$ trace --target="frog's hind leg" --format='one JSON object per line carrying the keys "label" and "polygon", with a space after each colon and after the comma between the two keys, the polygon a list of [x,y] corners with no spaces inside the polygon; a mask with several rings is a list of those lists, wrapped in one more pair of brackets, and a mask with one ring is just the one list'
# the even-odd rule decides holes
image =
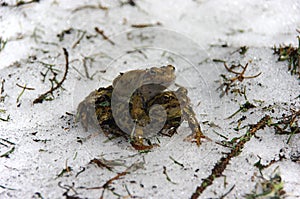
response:
{"label": "frog's hind leg", "polygon": [[179,98],[182,108],[183,119],[188,121],[188,124],[193,133],[189,136],[188,135],[187,140],[194,139],[199,147],[201,143],[201,138],[206,138],[202,132],[198,121],[196,117],[196,115],[192,108],[192,106],[190,102],[190,100],[187,95],[187,89],[181,87],[175,92],[177,97],[179,97]]}

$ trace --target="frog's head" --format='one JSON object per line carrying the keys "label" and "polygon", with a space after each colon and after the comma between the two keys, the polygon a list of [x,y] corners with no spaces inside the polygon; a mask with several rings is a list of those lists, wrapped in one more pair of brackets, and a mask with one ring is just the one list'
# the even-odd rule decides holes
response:
{"label": "frog's head", "polygon": [[166,87],[167,87],[172,84],[175,80],[176,76],[175,75],[175,67],[171,65],[167,65],[167,66],[158,67],[154,67],[145,70],[145,74],[143,76],[143,82],[146,84],[150,83],[151,84],[155,84],[162,85]]}
{"label": "frog's head", "polygon": [[134,70],[123,73],[120,73],[120,75],[114,79],[113,83],[113,87],[115,87],[118,82],[122,79],[122,83],[121,84],[125,86],[129,83],[134,84],[140,86],[149,84],[153,85],[160,85],[166,88],[172,84],[175,80],[176,76],[175,75],[175,67],[171,65],[166,65],[168,66],[157,67],[153,67],[149,69],[141,70]]}

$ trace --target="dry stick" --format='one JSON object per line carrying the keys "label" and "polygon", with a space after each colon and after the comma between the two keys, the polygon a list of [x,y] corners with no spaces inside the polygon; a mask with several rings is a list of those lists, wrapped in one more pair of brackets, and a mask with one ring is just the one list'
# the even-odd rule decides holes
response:
{"label": "dry stick", "polygon": [[234,71],[225,64],[227,63],[224,63],[225,68],[230,72],[238,75],[230,80],[232,81],[232,82],[236,80],[243,81],[245,79],[249,79],[258,77],[261,73],[261,72],[253,76],[244,76],[244,74],[248,66],[248,63],[243,67],[244,66],[240,66],[243,68],[242,72],[238,72]]}
{"label": "dry stick", "polygon": [[85,56],[83,60],[83,65],[86,76],[88,79],[92,79],[91,78],[88,71],[87,64],[87,59]]}
{"label": "dry stick", "polygon": [[119,173],[115,176],[107,181],[102,187],[103,188],[107,188],[113,181],[117,180],[121,177],[126,175],[127,174],[129,173],[126,171],[123,172]]}
{"label": "dry stick", "polygon": [[105,35],[103,30],[101,30],[97,27],[95,27],[95,31],[103,37],[103,39],[109,41],[112,45],[116,45],[115,44],[112,40],[110,40],[108,36]]}
{"label": "dry stick", "polygon": [[12,191],[17,189],[7,187],[2,185],[0,185],[0,188],[8,190],[12,190]]}
{"label": "dry stick", "polygon": [[105,168],[109,170],[110,171],[112,171],[113,167],[106,164],[100,159],[97,159],[95,158],[91,160],[90,163],[94,163],[95,164],[99,167],[101,168]]}
{"label": "dry stick", "polygon": [[73,49],[78,45],[79,45],[84,36],[85,36],[86,32],[85,31],[83,32],[82,33],[78,40],[73,44],[72,49]]}
{"label": "dry stick", "polygon": [[73,10],[72,9],[72,13],[82,10],[87,9],[99,9],[107,11],[109,8],[105,6],[104,6],[100,3],[97,5],[89,5],[83,6],[76,8]]}
{"label": "dry stick", "polygon": [[103,199],[104,195],[104,192],[107,187],[108,189],[108,187],[113,181],[117,180],[121,177],[126,175],[127,174],[129,173],[125,171],[125,172],[118,173],[117,175],[109,180],[102,186],[103,188],[102,195],[101,193],[100,199]]}
{"label": "dry stick", "polygon": [[25,89],[30,90],[35,90],[35,88],[27,87],[25,83],[25,86],[23,86],[17,83],[16,85],[21,88],[27,90]]}
{"label": "dry stick", "polygon": [[99,189],[103,189],[101,194],[100,199],[103,199],[105,190],[107,189],[110,184],[114,181],[119,179],[123,176],[127,175],[130,172],[124,171],[122,172],[117,174],[117,175],[110,179],[106,182],[100,187],[85,188],[88,190]]}
{"label": "dry stick", "polygon": [[136,28],[144,28],[156,26],[160,26],[163,25],[159,22],[158,22],[154,24],[145,24],[147,23],[143,24],[132,24],[131,27]]}
{"label": "dry stick", "polygon": [[66,64],[65,65],[65,72],[63,77],[61,81],[59,82],[58,83],[55,87],[51,87],[51,89],[43,94],[41,95],[33,101],[33,104],[40,103],[42,103],[44,101],[48,94],[52,94],[53,92],[54,91],[61,87],[63,83],[66,79],[69,67],[69,57],[68,52],[64,47],[63,49],[65,57]]}
{"label": "dry stick", "polygon": [[1,97],[2,93],[4,93],[4,87],[5,79],[3,79],[1,80],[0,91],[0,95]]}
{"label": "dry stick", "polygon": [[178,184],[172,181],[167,173],[166,167],[164,165],[163,167],[163,173],[166,177],[167,180],[173,184]]}
{"label": "dry stick", "polygon": [[20,85],[17,83],[16,85],[21,88],[22,88],[22,90],[20,94],[18,95],[17,99],[17,103],[19,103],[21,97],[27,88],[28,91],[29,90],[36,90],[34,88],[30,88],[26,86],[26,83],[25,86]]}
{"label": "dry stick", "polygon": [[39,3],[40,0],[32,0],[27,2],[25,1],[18,1],[16,5],[17,6],[19,6],[27,4],[35,3]]}
{"label": "dry stick", "polygon": [[264,128],[267,124],[270,119],[269,115],[264,116],[259,122],[254,125],[251,125],[249,130],[248,130],[246,134],[241,137],[234,148],[225,156],[227,157],[223,157],[217,162],[212,170],[210,175],[202,181],[201,185],[197,187],[195,192],[192,194],[191,199],[195,199],[199,197],[208,186],[212,185],[213,182],[215,178],[220,177],[221,177],[223,172],[231,159],[239,155],[246,142],[250,140],[252,136],[254,136],[257,131]]}
{"label": "dry stick", "polygon": [[10,5],[6,3],[5,2],[1,4],[1,6],[16,7],[28,4],[35,3],[39,3],[40,0],[33,0],[29,1],[16,1],[18,2],[14,5]]}
{"label": "dry stick", "polygon": [[15,148],[13,145],[8,151],[0,155],[0,158],[4,157],[8,157],[9,155],[10,154],[14,152]]}

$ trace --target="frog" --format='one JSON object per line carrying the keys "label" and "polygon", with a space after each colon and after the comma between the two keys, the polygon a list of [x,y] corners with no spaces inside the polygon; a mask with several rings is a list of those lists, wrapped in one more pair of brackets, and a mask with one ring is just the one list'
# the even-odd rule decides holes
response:
{"label": "frog", "polygon": [[[189,99],[187,89],[181,86],[174,92],[166,89],[175,82],[175,67],[170,65],[159,67],[152,67],[148,69],[140,70],[132,70],[119,75],[112,81],[112,85],[106,87],[102,87],[92,92],[78,105],[77,112],[77,120],[80,120],[85,131],[88,131],[90,125],[96,127],[100,127],[106,136],[114,135],[117,136],[122,136],[129,140],[131,145],[138,150],[146,150],[158,145],[152,144],[144,145],[144,130],[146,125],[150,131],[155,128],[149,124],[163,123],[162,127],[157,133],[169,136],[173,136],[183,121],[187,121],[192,133],[188,138],[194,141],[200,146],[202,138],[206,138],[202,132],[200,125],[193,110],[190,98]],[[159,117],[162,112],[158,109],[162,107],[165,111],[166,117]],[[116,97],[120,103],[115,107],[113,101]],[[122,129],[116,119],[122,120]],[[123,117],[124,113],[128,113],[131,118]],[[118,113],[118,118],[114,116],[114,111]]]}

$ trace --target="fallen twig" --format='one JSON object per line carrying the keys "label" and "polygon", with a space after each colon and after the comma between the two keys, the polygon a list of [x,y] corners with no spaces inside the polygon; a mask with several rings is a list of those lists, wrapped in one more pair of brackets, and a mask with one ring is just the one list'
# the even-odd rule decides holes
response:
{"label": "fallen twig", "polygon": [[163,173],[166,177],[167,180],[173,184],[178,184],[172,181],[167,173],[166,167],[164,165],[163,167]]}
{"label": "fallen twig", "polygon": [[[123,171],[124,172],[117,173],[117,175],[111,178],[107,181],[101,186],[95,187],[85,188],[87,187],[79,187],[88,190],[103,189],[101,194],[100,199],[103,199],[104,193],[106,189],[107,189],[113,192],[113,194],[117,194],[116,193],[112,191],[114,190],[109,189],[109,185],[113,183],[115,181],[120,179],[121,177],[133,172],[141,168],[143,168],[144,162],[138,162],[134,163]],[[119,194],[118,196],[120,197]]]}
{"label": "fallen twig", "polygon": [[240,112],[245,112],[252,108],[256,108],[256,106],[248,101],[247,100],[244,104],[240,105],[240,108],[235,112],[225,119],[230,119]]}
{"label": "fallen twig", "polygon": [[26,90],[36,90],[33,88],[27,87],[26,84],[24,86],[20,85],[17,83],[16,85],[21,88],[22,88],[22,90],[20,94],[19,94],[17,98],[17,102],[18,104],[21,97],[25,91]]}
{"label": "fallen twig", "polygon": [[109,187],[110,184],[116,180],[120,179],[123,176],[127,175],[129,173],[126,169],[124,172],[119,173],[115,176],[112,178],[111,178],[102,185],[103,186],[97,187],[86,188],[84,189],[90,190],[99,189],[103,189],[101,194],[100,199],[103,199],[104,194],[105,190]]}
{"label": "fallen twig", "polygon": [[[279,173],[278,172],[271,175],[269,179],[264,178],[263,176],[259,176],[259,182],[255,185],[255,189],[251,191],[251,193],[244,195],[244,198],[249,199],[269,198],[286,198],[287,194],[285,190],[284,189],[284,183]],[[274,170],[275,171],[276,171],[278,167]]]}
{"label": "fallen twig", "polygon": [[0,155],[0,158],[5,157],[9,157],[9,154],[13,153],[15,149],[15,148],[13,145],[8,151]]}
{"label": "fallen twig", "polygon": [[28,4],[35,3],[39,3],[40,1],[41,0],[36,0],[26,1],[20,0],[15,3],[17,4],[11,5],[5,2],[1,3],[1,6],[6,7],[16,7]]}
{"label": "fallen twig", "polygon": [[240,137],[238,142],[236,144],[226,156],[221,158],[215,165],[211,172],[211,173],[207,178],[203,179],[201,185],[197,187],[195,191],[190,198],[194,199],[198,198],[208,186],[212,185],[213,181],[217,178],[222,176],[223,172],[226,168],[229,163],[230,160],[240,154],[242,149],[247,142],[254,136],[257,131],[264,128],[268,123],[270,119],[269,115],[264,116],[259,122],[254,125],[251,125],[249,129],[246,134]]}
{"label": "fallen twig", "polygon": [[7,122],[9,121],[10,117],[10,115],[8,115],[5,119],[0,117],[0,121]]}
{"label": "fallen twig", "polygon": [[172,157],[170,156],[168,157],[176,164],[182,167],[184,167],[184,164],[179,162]]}
{"label": "fallen twig", "polygon": [[132,24],[131,27],[136,28],[144,28],[156,26],[160,26],[163,25],[159,22],[155,23],[151,23],[147,24],[148,23],[142,24]]}
{"label": "fallen twig", "polygon": [[65,72],[63,77],[61,81],[57,83],[58,84],[54,87],[50,87],[52,88],[46,92],[45,93],[41,95],[33,101],[33,104],[40,103],[42,103],[46,98],[49,94],[53,94],[53,90],[54,91],[61,87],[64,82],[66,79],[69,68],[69,56],[67,51],[64,47],[63,49],[65,57],[66,64],[65,65]]}
{"label": "fallen twig", "polygon": [[4,93],[4,87],[5,79],[1,79],[0,84],[0,102],[4,102],[5,98],[6,97],[1,95]]}
{"label": "fallen twig", "polygon": [[6,186],[0,185],[0,188],[8,190],[15,190],[17,189],[11,188]]}
{"label": "fallen twig", "polygon": [[261,162],[261,158],[262,157],[258,156],[259,160],[253,165],[256,167],[260,170],[261,173],[261,169],[262,170],[269,167],[273,164],[277,162],[282,161],[284,159],[286,159],[285,155],[283,155],[279,154],[279,158],[278,159],[274,158],[271,160],[266,164],[262,164]]}
{"label": "fallen twig", "polygon": [[108,7],[104,6],[100,3],[97,4],[99,5],[87,5],[76,8],[73,10],[72,11],[73,13],[79,11],[87,9],[100,9],[106,11],[109,9]]}
{"label": "fallen twig", "polygon": [[4,49],[7,43],[7,40],[3,40],[1,36],[0,39],[0,52]]}
{"label": "fallen twig", "polygon": [[101,168],[105,168],[109,170],[110,171],[112,171],[113,167],[105,163],[103,160],[94,158],[94,159],[91,160],[90,163],[94,163],[95,164],[99,167]]}
{"label": "fallen twig", "polygon": [[[275,46],[274,45],[273,52],[274,50],[273,54],[277,54],[278,56],[278,61],[288,61],[288,69],[291,73],[291,75],[298,75],[298,78],[300,78],[300,36],[297,37],[298,41],[298,47],[293,47],[291,44],[287,46],[281,46],[281,44],[278,48]],[[299,32],[299,30],[296,31]]]}
{"label": "fallen twig", "polygon": [[[255,75],[251,76],[244,76],[245,73],[247,69],[248,65],[248,63],[244,66],[240,65],[242,64],[237,65],[233,65],[230,67],[228,67],[226,63],[222,61],[227,71],[233,74],[235,74],[235,77],[230,78],[226,77],[223,73],[221,76],[223,78],[223,82],[219,88],[222,92],[221,97],[225,95],[223,94],[228,94],[228,93],[232,87],[233,87],[235,82],[238,81],[243,82],[244,79],[249,79],[259,77],[257,76],[261,75],[261,72]],[[232,69],[237,67],[241,67],[242,69],[242,71],[240,72],[235,71]],[[237,89],[237,91],[239,90],[241,89]],[[244,90],[244,94],[245,96],[245,92]],[[244,89],[245,91],[245,86]]]}
{"label": "fallen twig", "polygon": [[291,136],[287,139],[287,144],[289,143],[291,139],[294,134],[300,133],[300,128],[299,124],[300,118],[300,110],[293,110],[292,108],[292,113],[286,116],[285,116],[276,122],[274,123],[268,124],[273,127],[274,127],[276,133],[282,135],[286,134]]}
{"label": "fallen twig", "polygon": [[105,35],[103,30],[101,30],[97,27],[95,27],[95,31],[102,36],[104,40],[106,40],[112,44],[112,45],[116,45],[115,44],[110,38],[109,40],[109,37]]}
{"label": "fallen twig", "polygon": [[80,44],[81,40],[82,40],[86,33],[86,31],[79,31],[81,34],[77,41],[72,45],[72,49],[76,48],[77,45]]}

